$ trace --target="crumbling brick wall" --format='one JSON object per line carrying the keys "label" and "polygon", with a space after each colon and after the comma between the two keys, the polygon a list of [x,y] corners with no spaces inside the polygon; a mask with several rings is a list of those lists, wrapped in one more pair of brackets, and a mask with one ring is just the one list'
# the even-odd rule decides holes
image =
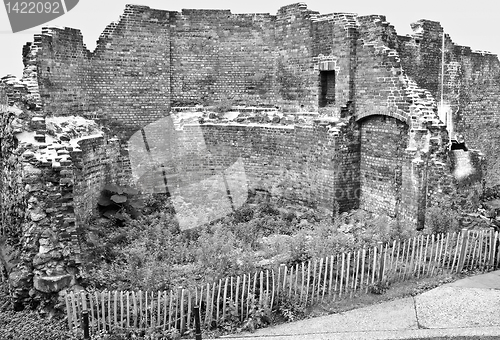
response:
{"label": "crumbling brick wall", "polygon": [[[310,206],[332,209],[335,201],[343,211],[355,207],[357,200],[357,160],[359,156],[359,149],[348,144],[352,139],[340,138],[337,130],[332,130],[327,126],[257,126],[204,123],[184,126],[178,129],[168,129],[167,124],[156,127],[146,127],[144,133],[138,131],[130,141],[130,155],[138,182],[142,190],[148,192],[165,192],[165,178],[167,178],[167,190],[172,194],[184,187],[192,186],[196,188],[197,195],[210,195],[211,188],[202,189],[204,181],[229,169],[239,161],[243,167],[243,172],[239,185],[247,187],[247,191],[261,190],[269,192],[275,197]],[[146,170],[140,168],[149,163],[151,167]],[[356,157],[344,157],[350,153],[355,153]],[[160,130],[168,130],[167,134],[163,135]],[[336,156],[336,149],[341,155]]]}

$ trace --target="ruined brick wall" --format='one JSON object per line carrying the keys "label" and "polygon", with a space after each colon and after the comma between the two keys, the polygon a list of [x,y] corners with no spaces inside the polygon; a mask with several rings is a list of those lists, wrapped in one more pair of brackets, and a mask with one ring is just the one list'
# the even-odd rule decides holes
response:
{"label": "ruined brick wall", "polygon": [[279,9],[276,21],[276,41],[278,57],[277,60],[277,89],[279,94],[278,101],[279,105],[285,110],[297,110],[301,109],[314,111],[317,107],[318,89],[318,74],[311,67],[313,43],[311,27],[311,16],[318,12],[310,12],[305,4],[293,4]]}
{"label": "ruined brick wall", "polygon": [[109,25],[100,37],[95,51],[91,53],[86,49],[79,30],[50,28],[35,36],[35,42],[25,48],[26,52],[36,55],[38,81],[45,108],[49,114],[60,115],[80,114],[92,118],[102,119],[116,131],[128,130],[131,134],[140,128],[166,115],[172,107],[202,105],[225,109],[233,105],[280,107],[286,111],[317,111],[320,86],[318,54],[337,59],[339,71],[335,83],[335,107],[345,107],[353,95],[353,72],[355,63],[348,56],[354,52],[356,35],[354,15],[337,15],[332,20],[319,18],[317,13],[309,10],[303,3],[282,7],[275,16],[267,14],[232,14],[228,11],[206,10],[184,10],[180,13],[151,9],[147,7],[129,5],[118,21]]}
{"label": "ruined brick wall", "polygon": [[91,91],[92,68],[89,61],[89,53],[83,43],[83,38],[79,30],[68,28],[55,31],[44,29],[41,34],[35,35],[34,42],[25,46],[23,58],[28,59],[33,54],[36,58],[37,73],[40,95],[44,105],[44,109],[47,113],[58,116],[80,115],[93,110],[94,97]]}
{"label": "ruined brick wall", "polygon": [[499,172],[500,166],[497,155],[500,150],[498,127],[500,100],[500,65],[496,55],[478,51],[473,51],[468,47],[461,46],[454,44],[450,37],[445,34],[444,57],[444,75],[442,75],[442,59],[443,29],[439,23],[426,20],[422,20],[412,25],[414,32],[411,37],[399,37],[400,42],[398,50],[401,57],[401,62],[406,73],[414,79],[419,86],[429,91],[439,101],[442,95],[445,104],[453,118],[452,135],[464,134],[468,147],[483,151],[488,161],[487,170],[484,175],[488,186],[500,184]]}
{"label": "ruined brick wall", "polygon": [[[453,112],[454,116],[454,130],[458,133],[464,135],[468,147],[483,152],[487,160],[487,169],[485,176],[487,186],[500,185],[500,161],[498,157],[500,149],[500,64],[496,55],[483,55],[479,53],[474,53],[462,48],[460,57],[461,61],[459,79],[459,109]],[[449,75],[445,74],[445,79],[450,79]]]}
{"label": "ruined brick wall", "polygon": [[[17,150],[18,143],[14,136],[14,132],[16,129],[12,124],[23,114],[22,110],[12,108],[4,104],[0,104],[0,200],[0,234],[6,235],[15,233],[16,235],[24,216],[25,205],[24,194],[24,189],[20,182],[20,178],[22,166],[19,159],[20,155],[19,150]],[[7,99],[6,95],[2,100]],[[0,88],[4,85],[0,83]]]}
{"label": "ruined brick wall", "polygon": [[96,212],[97,206],[97,202],[105,185],[110,184],[126,185],[130,183],[122,171],[126,168],[120,161],[120,145],[118,139],[113,139],[109,140],[102,136],[84,138],[76,142],[77,146],[71,151],[71,156],[74,166],[74,171],[75,183],[73,192],[74,196],[75,212],[78,225],[82,226],[92,218]]}
{"label": "ruined brick wall", "polygon": [[322,72],[334,72],[334,102],[318,107],[318,113],[336,116],[342,115],[342,109],[346,109],[353,100],[355,92],[355,81],[354,76],[357,69],[356,56],[356,52],[358,33],[358,24],[356,19],[356,15],[352,14],[342,13],[343,14],[317,15],[312,18],[314,68],[317,73],[318,79],[318,95],[321,95],[321,80]]}
{"label": "ruined brick wall", "polygon": [[366,210],[395,217],[398,211],[401,199],[402,173],[405,159],[404,154],[408,144],[408,126],[404,123],[391,117],[381,116],[370,116],[361,122],[361,163],[360,161],[361,188],[360,207]]}
{"label": "ruined brick wall", "polygon": [[398,52],[400,53],[402,65],[409,76],[413,78],[419,86],[430,91],[435,98],[439,98],[440,84],[441,55],[442,37],[443,32],[442,28],[438,22],[426,20],[421,20],[411,25],[414,32],[412,38],[401,38],[402,42],[399,46]]}
{"label": "ruined brick wall", "polygon": [[[303,3],[281,7],[277,14],[234,14],[225,10],[184,10],[179,13],[129,5],[118,22],[110,24],[100,38],[95,52],[88,53],[77,30],[47,29],[35,42],[38,73],[42,96],[49,113],[68,115],[73,110],[101,119],[114,133],[126,131],[122,138],[137,133],[167,116],[173,107],[198,105],[226,109],[233,105],[278,106],[284,111],[311,111],[335,117],[354,117],[359,127],[342,130],[340,138],[349,146],[335,145],[334,157],[336,164],[361,164],[362,150],[368,131],[383,136],[407,135],[398,149],[409,148],[410,152],[392,154],[402,177],[416,175],[409,183],[396,178],[390,185],[401,186],[400,199],[410,205],[413,217],[421,206],[422,189],[410,183],[425,181],[422,170],[412,162],[425,156],[428,125],[438,126],[436,99],[440,96],[440,53],[442,29],[438,23],[424,20],[414,25],[414,36],[398,37],[394,29],[381,15],[359,17],[349,13],[321,15],[308,9]],[[490,62],[476,54],[467,55],[467,50],[456,48],[447,37],[446,98],[454,109],[462,108],[455,116],[465,122],[469,116],[475,127],[480,126],[473,112],[485,111],[476,97],[465,111],[462,85],[485,80],[475,69],[487,73],[496,68],[494,57]],[[368,165],[364,167],[349,166],[349,175],[337,175],[335,191],[343,185],[350,192],[362,189],[359,179],[368,176],[387,178],[383,170],[375,176]],[[174,176],[178,169],[168,164],[171,159],[166,159],[162,169],[172,182],[182,180]],[[390,116],[389,123],[380,121],[371,125],[373,115]],[[253,142],[265,145],[270,140],[265,133]],[[394,202],[376,209],[395,212]],[[380,190],[365,202],[377,201],[384,190]],[[171,138],[165,136],[176,151],[181,147]],[[364,148],[364,155],[372,153],[369,143]],[[358,206],[355,198],[344,206]],[[213,162],[200,155],[203,165]],[[366,187],[366,194],[375,186],[374,182]],[[485,140],[473,144],[484,148]],[[154,142],[149,132],[143,134]],[[496,104],[492,103],[487,110],[493,110]],[[202,173],[200,168],[189,173]],[[321,105],[324,91],[326,102]],[[185,154],[176,157],[188,157],[193,155]],[[302,165],[294,163],[298,170]],[[72,58],[61,58],[65,54]],[[388,124],[387,129],[379,125]],[[253,149],[256,153],[265,151]]]}
{"label": "ruined brick wall", "polygon": [[[133,137],[131,155],[139,186],[145,191],[160,192],[165,190],[165,178],[170,193],[175,194],[176,190],[192,186],[197,189],[197,194],[210,196],[210,192],[204,192],[203,182],[226,171],[229,178],[232,174],[228,169],[241,162],[243,172],[237,176],[239,182],[229,187],[244,186],[248,191],[263,190],[275,197],[310,206],[332,209],[335,199],[343,211],[357,206],[357,170],[359,154],[359,145],[354,137],[340,139],[337,133],[329,132],[328,127],[316,126],[256,126],[213,124],[208,123],[200,125],[185,125],[164,135],[158,129],[146,127],[144,135],[140,134]],[[157,164],[147,171],[155,173],[147,175],[139,166],[152,162]],[[164,150],[156,149],[159,145],[164,146]],[[210,181],[205,190],[210,190]],[[336,155],[337,150],[342,155]]]}
{"label": "ruined brick wall", "polygon": [[133,127],[149,123],[163,116],[170,110],[170,41],[168,21],[170,12],[152,10],[140,6],[128,7],[118,23],[110,25],[102,34],[95,51],[91,54],[85,47],[80,31],[73,29],[48,29],[39,36],[35,36],[35,45],[39,46],[36,52],[40,90],[45,109],[48,114],[63,116],[77,114],[102,119],[113,124],[120,123]]}
{"label": "ruined brick wall", "polygon": [[229,11],[201,10],[184,10],[180,13],[171,12],[172,37],[170,43],[172,63],[171,73],[172,79],[172,106],[187,106],[202,105],[207,106],[256,105],[274,105],[276,76],[275,63],[276,58],[274,28],[275,17],[268,14],[233,14]]}

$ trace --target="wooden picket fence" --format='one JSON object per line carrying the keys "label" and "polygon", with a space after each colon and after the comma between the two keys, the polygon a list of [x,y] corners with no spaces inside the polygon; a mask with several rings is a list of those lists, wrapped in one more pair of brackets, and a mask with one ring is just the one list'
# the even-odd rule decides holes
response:
{"label": "wooden picket fence", "polygon": [[66,294],[66,303],[69,328],[80,327],[82,311],[88,311],[91,333],[102,330],[147,329],[168,330],[177,329],[182,333],[194,326],[193,306],[200,306],[202,322],[207,325],[237,318],[241,321],[251,316],[257,308],[275,308],[286,300],[305,306],[341,298],[349,298],[356,294],[368,293],[380,284],[402,281],[412,278],[429,277],[445,273],[456,273],[465,270],[492,270],[500,267],[499,232],[492,230],[463,230],[458,233],[423,235],[386,244],[379,243],[374,248],[366,248],[300,263],[292,266],[282,265],[275,268],[235,277],[230,277],[196,288],[180,288],[174,291],[111,291],[71,293]]}

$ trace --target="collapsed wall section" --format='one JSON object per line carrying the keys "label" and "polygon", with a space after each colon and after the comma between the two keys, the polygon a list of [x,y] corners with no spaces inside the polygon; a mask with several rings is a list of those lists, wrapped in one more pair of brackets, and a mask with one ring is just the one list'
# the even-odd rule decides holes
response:
{"label": "collapsed wall section", "polygon": [[500,164],[496,155],[500,152],[500,145],[498,141],[498,127],[500,99],[500,64],[497,56],[485,51],[473,51],[468,47],[456,45],[446,33],[438,22],[426,20],[420,20],[412,25],[413,35],[405,37],[398,37],[400,42],[398,49],[402,64],[407,75],[414,79],[417,85],[427,90],[439,101],[438,106],[440,119],[445,123],[452,139],[456,139],[458,135],[463,135],[469,148],[483,151],[488,160],[487,171],[484,173],[487,187],[500,184],[499,170]]}

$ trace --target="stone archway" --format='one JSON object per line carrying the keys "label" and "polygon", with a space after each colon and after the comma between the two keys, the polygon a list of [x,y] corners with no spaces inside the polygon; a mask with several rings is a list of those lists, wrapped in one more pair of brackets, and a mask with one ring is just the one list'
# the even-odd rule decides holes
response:
{"label": "stone archway", "polygon": [[396,216],[401,198],[402,172],[405,150],[408,144],[408,125],[392,117],[379,115],[369,116],[359,121],[361,133],[360,178],[360,208],[369,211],[379,214],[385,214],[391,216]]}

